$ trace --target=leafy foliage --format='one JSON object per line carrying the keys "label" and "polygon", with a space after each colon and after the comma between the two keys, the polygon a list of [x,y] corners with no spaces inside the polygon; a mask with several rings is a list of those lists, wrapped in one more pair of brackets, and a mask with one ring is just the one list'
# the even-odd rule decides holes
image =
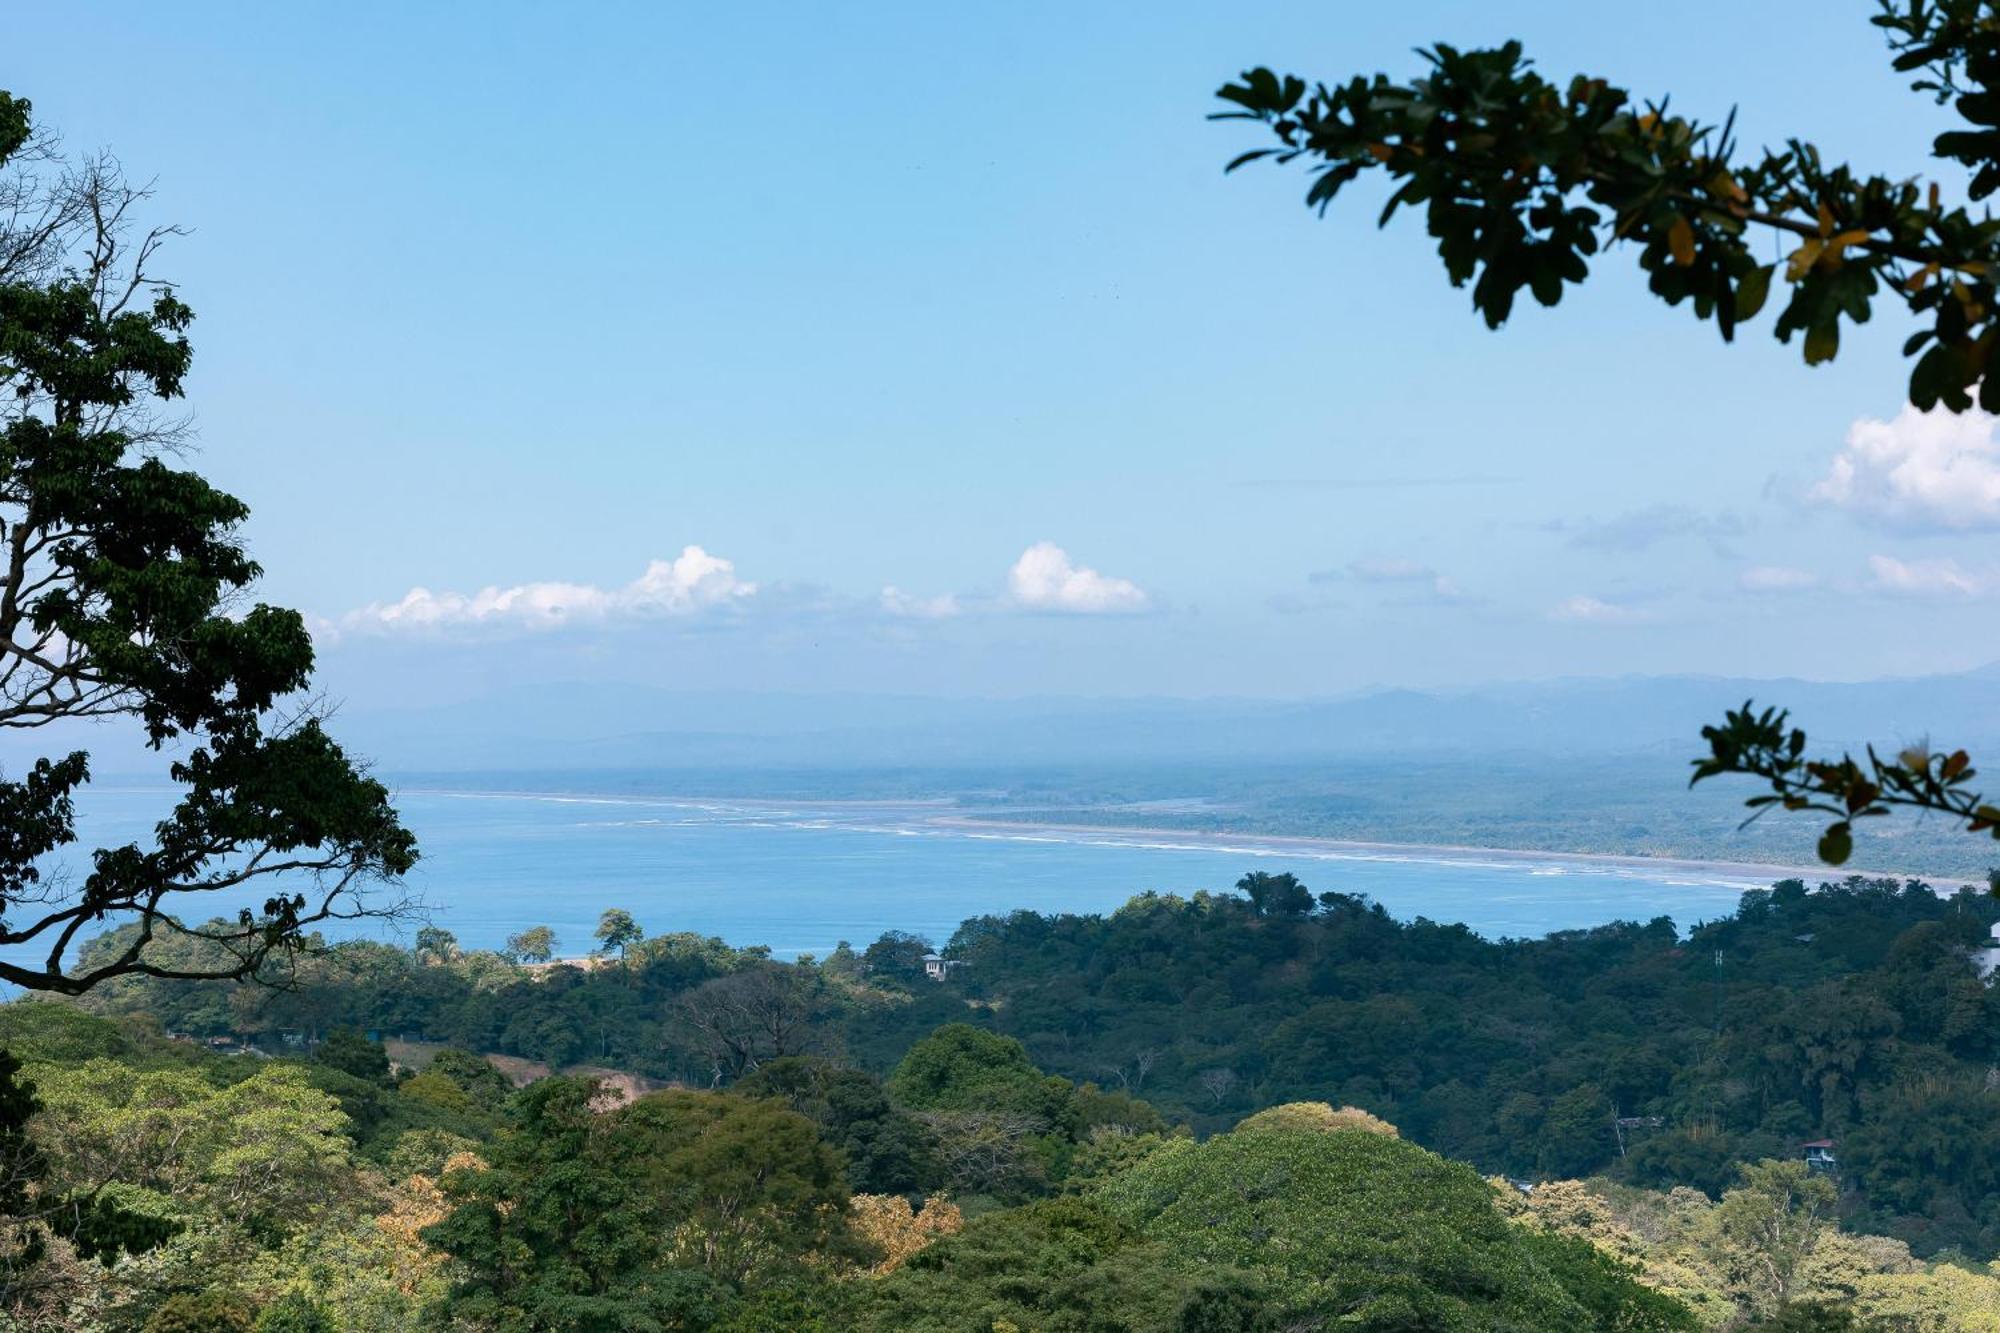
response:
{"label": "leafy foliage", "polygon": [[815,1058],[789,1057],[766,1063],[733,1087],[738,1095],[755,1098],[777,1098],[815,1124],[824,1140],[840,1151],[850,1188],[858,1193],[906,1195],[937,1179],[937,1166],[929,1136],[910,1112],[894,1105],[879,1082],[865,1073]]}
{"label": "leafy foliage", "polygon": [[1925,746],[1913,746],[1886,760],[1869,747],[1865,767],[1848,754],[1835,761],[1805,759],[1806,736],[1802,730],[1787,727],[1788,713],[1768,707],[1759,713],[1748,700],[1741,709],[1729,711],[1722,726],[1704,727],[1702,735],[1711,744],[1711,756],[1697,761],[1691,784],[1722,774],[1747,774],[1766,779],[1772,791],[1745,801],[1759,815],[1772,808],[1823,813],[1834,817],[1817,847],[1821,859],[1832,865],[1844,864],[1853,852],[1853,819],[1886,816],[1899,807],[1935,812],[1964,821],[1966,830],[2000,839],[2000,808],[1988,804],[1966,785],[1977,775],[1965,750],[1936,755]]}
{"label": "leafy foliage", "polygon": [[[1795,880],[1745,896],[1737,912],[1681,935],[1670,922],[1623,923],[1531,941],[1486,941],[1461,927],[1395,920],[1363,899],[1327,892],[1310,916],[1260,916],[1241,895],[1139,896],[1110,916],[1015,914],[967,921],[948,947],[967,964],[942,984],[919,979],[904,987],[818,965],[786,965],[696,937],[655,936],[634,952],[630,970],[515,969],[486,954],[430,966],[380,944],[342,944],[307,966],[299,991],[122,981],[84,1001],[101,1013],[158,1015],[171,1026],[276,1037],[289,1028],[371,1027],[564,1066],[585,1061],[705,1086],[713,1059],[678,1020],[680,998],[734,969],[796,969],[827,998],[804,1035],[862,1068],[842,1068],[826,1056],[771,1059],[733,1085],[749,1095],[781,1098],[846,1154],[849,1188],[874,1193],[948,1190],[963,1201],[1029,1198],[1152,1147],[1173,1122],[1216,1133],[1263,1108],[1296,1101],[1353,1107],[1398,1126],[1406,1138],[1491,1173],[1548,1178],[1606,1172],[1652,1187],[1691,1185],[1716,1195],[1735,1184],[1737,1162],[1789,1155],[1804,1138],[1840,1138],[1847,1219],[1904,1238],[1926,1255],[1954,1245],[1981,1254],[2000,1246],[2000,1096],[1985,1081],[2000,1052],[2000,999],[1980,982],[1967,951],[1983,949],[2000,910],[1984,893],[1941,898],[1920,885],[1855,879],[1811,891]],[[329,1069],[318,1084],[339,1098],[363,1153],[380,1160],[400,1134],[421,1128],[480,1138],[481,1100],[459,1113],[372,1085],[337,1082]],[[44,1039],[84,1053],[97,1038],[51,1032]],[[1642,1119],[1619,1139],[1613,1115]]]}
{"label": "leafy foliage", "polygon": [[955,1234],[965,1225],[961,1210],[947,1199],[937,1195],[923,1200],[921,1211],[904,1195],[857,1194],[850,1198],[851,1226],[857,1238],[880,1255],[868,1271],[875,1276],[887,1275],[939,1238]]}
{"label": "leafy foliage", "polygon": [[928,1246],[887,1277],[858,1290],[845,1327],[930,1333],[980,1333],[1009,1328],[1071,1333],[1113,1328],[1148,1333],[1260,1328],[1258,1289],[1246,1279],[1227,1270],[1193,1277],[1180,1272],[1165,1249],[1083,1199],[1057,1199],[982,1217],[956,1235]]}
{"label": "leafy foliage", "polygon": [[506,952],[511,961],[539,963],[547,963],[554,957],[561,944],[552,930],[546,926],[536,926],[508,936]]}
{"label": "leafy foliage", "polygon": [[372,1041],[351,1029],[341,1028],[330,1032],[313,1052],[317,1062],[366,1082],[387,1082],[390,1068],[386,1050],[380,1042]]}
{"label": "leafy foliage", "polygon": [[[1367,1329],[1428,1328],[1443,1330],[1620,1328],[1693,1329],[1692,1316],[1675,1302],[1658,1300],[1606,1261],[1565,1252],[1557,1264],[1496,1211],[1491,1190],[1473,1171],[1394,1138],[1364,1131],[1269,1130],[1169,1145],[1102,1187],[1096,1196],[1110,1212],[1137,1225],[1188,1266],[1222,1265],[1246,1269],[1266,1283],[1281,1320],[1337,1322]],[[1601,1322],[1590,1311],[1609,1306],[1614,1316]],[[1561,1281],[1583,1275],[1575,1294]]]}
{"label": "leafy foliage", "polygon": [[[241,1294],[272,1321],[282,1313],[369,1333],[420,1327],[775,1330],[1069,1328],[1272,1330],[1298,1323],[1391,1248],[1402,1257],[1351,1311],[1358,1327],[1506,1318],[1512,1327],[1721,1328],[1740,1318],[1828,1318],[1824,1306],[1927,1330],[1978,1326],[2000,1283],[1949,1263],[1922,1264],[1898,1241],[1838,1231],[1817,1179],[1788,1161],[1739,1172],[1734,1160],[1756,1137],[1717,1135],[1720,1202],[1683,1187],[1666,1194],[1598,1181],[1495,1188],[1395,1137],[1368,1114],[1295,1099],[1201,1145],[1134,1097],[1053,1079],[1005,1035],[960,1025],[913,1044],[900,1087],[932,1109],[900,1104],[867,1073],[813,1058],[770,1061],[727,1093],[665,1092],[621,1108],[587,1079],[550,1078],[504,1098],[505,1126],[468,1110],[450,1123],[382,1117],[372,1132],[330,1107],[403,1102],[421,1078],[466,1094],[494,1077],[490,1064],[448,1052],[394,1090],[316,1062],[231,1057],[43,1002],[0,1006],[0,1033],[35,1052],[65,1092],[62,1115],[31,1120],[30,1137],[59,1181],[110,1170],[119,1199],[172,1215],[182,1227],[168,1243],[109,1268],[76,1265],[68,1242],[52,1238],[26,1325],[88,1332],[139,1327],[177,1293]],[[1836,968],[1897,960],[1877,984],[1902,1012],[1924,1013],[1923,967],[1980,929],[1928,939],[1956,905],[1899,894],[1753,895],[1728,936],[1732,956],[1806,991],[1800,1006],[1834,1011],[1807,1036],[1743,1035],[1759,1051],[1795,1039],[1824,1045],[1828,1068],[1880,1059],[1842,1035],[1874,1010],[1841,1011],[1800,979],[1796,925],[1816,925]],[[1400,984],[1392,935],[1333,948],[1325,927],[1360,923],[1339,900],[1309,919],[1272,918],[1213,899],[1186,941],[1188,976],[1273,977],[1273,996],[1291,996],[1304,958],[1358,971],[1357,984]],[[1912,1119],[1864,1122],[1841,1140],[1853,1205],[1893,1196],[1878,1181],[1971,1180],[1988,1148],[1980,1124],[1956,1118],[1927,1133],[1936,1102],[1913,1102]],[[1052,1128],[1016,1139],[1020,1207],[989,1197],[936,1198],[959,1125],[1003,1123],[1042,1096]],[[1516,993],[1560,976],[1631,1002],[1633,974],[1610,936],[1581,932],[1546,957],[1496,966]],[[1159,961],[1109,936],[1084,955],[1058,930],[999,981],[1000,1013],[1034,1009],[1037,992],[1114,956],[1156,973]],[[846,1198],[842,1146],[914,1134],[923,1212],[898,1193]],[[1491,1008],[1493,995],[1468,989],[1466,964],[1414,927],[1425,947],[1407,975],[1430,975],[1466,1009]],[[1883,1171],[1893,1142],[1920,1139],[1929,1154],[1964,1135],[1964,1154]],[[1502,1118],[1515,1115],[1505,1080],[1576,1056],[1548,1046],[1510,1074],[1492,1064]],[[227,1105],[246,1128],[229,1163],[230,1126],[191,1132],[199,1108]],[[1145,1021],[1217,1031],[1242,1023],[1224,1007]],[[1653,1147],[1681,1131],[1670,1126],[1634,1140],[1629,1175],[1659,1170]],[[1309,1140],[1364,1144],[1337,1154],[1256,1146]],[[273,1204],[242,1206],[242,1180],[273,1182]],[[1405,1103],[1427,1136],[1445,1127],[1422,1097]],[[645,988],[644,963],[628,982],[605,969],[605,995]],[[412,965],[421,976],[481,966],[470,958]],[[1172,1093],[1175,1057],[1164,1052],[1149,1080]],[[1772,1295],[1772,1260],[1787,1266],[1789,1303]],[[1154,904],[1120,922],[1173,922]],[[1323,1227],[1345,1238],[1315,1262]],[[1064,1059],[1094,1060],[1079,1032]],[[1913,920],[1897,939],[1884,920]]]}
{"label": "leafy foliage", "polygon": [[1356,1107],[1335,1108],[1324,1102],[1296,1102],[1270,1107],[1246,1117],[1231,1131],[1240,1135],[1270,1132],[1327,1132],[1348,1131],[1374,1133],[1397,1137],[1396,1127]]}
{"label": "leafy foliage", "polygon": [[255,1326],[255,1333],[339,1333],[332,1318],[320,1305],[297,1291],[287,1294],[266,1308],[259,1314]]}
{"label": "leafy foliage", "polygon": [[254,1333],[256,1313],[254,1304],[243,1294],[225,1289],[213,1289],[198,1293],[180,1293],[166,1300],[144,1324],[144,1333]]}
{"label": "leafy foliage", "polygon": [[[417,851],[379,783],[365,777],[310,714],[278,711],[310,682],[312,643],[298,614],[263,604],[235,606],[261,572],[235,538],[247,506],[163,458],[175,437],[156,409],[180,397],[190,362],[190,309],[148,269],[169,230],[134,235],[134,212],[146,198],[106,158],[66,166],[53,137],[34,131],[28,102],[0,93],[0,727],[31,728],[115,717],[136,726],[154,749],[175,748],[170,777],[184,792],[151,841],[95,850],[90,871],[74,889],[43,878],[44,858],[75,841],[74,796],[91,775],[85,750],[37,760],[19,779],[0,782],[0,945],[33,947],[40,965],[0,960],[0,979],[20,987],[78,994],[119,975],[247,976],[297,953],[307,926],[331,918],[397,910],[394,902],[370,908],[358,891],[409,870]],[[66,954],[83,926],[127,916],[139,923],[123,947],[76,967]],[[215,947],[211,970],[175,968],[146,947],[157,937],[193,934]],[[203,929],[182,926],[172,907],[184,894],[222,895],[235,918]]]}
{"label": "leafy foliage", "polygon": [[44,1144],[29,1136],[29,1124],[45,1108],[33,1082],[23,1077],[21,1063],[12,1053],[0,1048],[0,1304],[15,1299],[24,1280],[46,1258],[51,1238],[66,1240],[81,1258],[102,1258],[108,1265],[122,1254],[138,1254],[165,1241],[177,1227],[171,1222],[123,1207],[103,1190],[106,1182],[72,1183],[64,1190]]}
{"label": "leafy foliage", "polygon": [[[1864,323],[1885,287],[1928,324],[1906,347],[1923,353],[1911,375],[1910,398],[1917,406],[2000,409],[2000,381],[1983,380],[1997,306],[1989,266],[2000,257],[2000,223],[1941,202],[1938,189],[1826,163],[1818,148],[1797,138],[1752,160],[1741,158],[1731,119],[1717,125],[1670,113],[1666,101],[1640,103],[1604,79],[1579,75],[1563,86],[1534,73],[1517,41],[1466,52],[1442,43],[1422,52],[1428,72],[1404,84],[1381,74],[1321,85],[1255,68],[1217,94],[1234,107],[1217,118],[1259,120],[1279,142],[1235,157],[1231,170],[1261,158],[1316,161],[1306,202],[1322,211],[1362,174],[1379,170],[1397,184],[1380,218],[1384,225],[1403,206],[1421,206],[1453,285],[1471,284],[1475,307],[1492,328],[1504,323],[1524,289],[1545,306],[1559,303],[1565,285],[1582,283],[1598,253],[1619,243],[1631,246],[1657,297],[1716,323],[1724,339],[1761,310],[1779,273],[1756,254],[1755,232],[1776,231],[1797,241],[1781,275],[1789,293],[1773,329],[1783,342],[1800,333],[1809,365],[1835,357],[1842,322]],[[1954,106],[1969,123],[1991,127],[2000,67],[1978,0],[1884,2],[1879,18],[1901,48],[1898,67],[1935,64],[1957,94]],[[1936,154],[1974,169],[1970,195],[1978,200],[2000,183],[2000,133],[1984,128],[1939,136]]]}
{"label": "leafy foliage", "polygon": [[99,1059],[76,1066],[36,1066],[35,1071],[43,1104],[35,1135],[57,1165],[49,1180],[64,1191],[90,1191],[106,1181],[118,1181],[120,1202],[149,1216],[186,1223],[202,1215],[220,1215],[276,1235],[300,1225],[335,1198],[353,1170],[346,1118],[332,1098],[312,1087],[303,1068],[274,1064],[243,1071],[244,1077],[219,1087],[193,1068],[138,1070],[120,1062]]}
{"label": "leafy foliage", "polygon": [[805,1253],[828,1244],[847,1197],[838,1159],[805,1119],[770,1102],[683,1091],[658,1093],[606,1114],[593,1081],[556,1078],[533,1085],[514,1101],[510,1129],[493,1146],[490,1166],[449,1172],[443,1184],[453,1209],[422,1236],[457,1260],[459,1274],[446,1305],[453,1317],[474,1321],[584,1328],[653,1329],[711,1317],[752,1274],[771,1279]]}

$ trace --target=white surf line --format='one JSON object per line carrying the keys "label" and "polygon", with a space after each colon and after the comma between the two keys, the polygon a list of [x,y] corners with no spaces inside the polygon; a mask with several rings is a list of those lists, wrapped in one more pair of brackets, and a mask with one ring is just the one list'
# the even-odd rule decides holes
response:
{"label": "white surf line", "polygon": [[[1196,851],[1264,858],[1284,857],[1331,862],[1401,863],[1524,871],[1552,877],[1574,870],[1659,882],[1667,875],[1694,876],[1693,882],[1664,880],[1688,887],[1763,888],[1780,879],[1799,878],[1811,884],[1860,877],[1923,881],[1942,896],[1960,886],[1977,887],[1971,878],[1901,871],[1789,866],[1778,864],[1445,844],[1410,844],[1278,834],[1248,835],[1129,826],[1018,822],[939,812],[942,799],[782,801],[765,798],[727,798],[409,787],[403,794],[445,798],[690,809],[721,817],[707,822],[900,836],[937,836],[1036,844],[1121,847],[1135,850]],[[910,822],[894,825],[857,823],[842,817],[882,811],[909,811]]]}
{"label": "white surf line", "polygon": [[965,835],[1024,841],[1036,840],[1177,850],[1206,850],[1238,855],[1291,856],[1315,860],[1467,866],[1496,869],[1562,872],[1573,869],[1658,881],[1664,875],[1696,876],[1718,888],[1739,884],[1761,888],[1784,878],[1838,882],[1850,876],[1922,881],[1935,890],[1977,883],[1966,877],[1819,866],[1810,868],[1766,863],[1436,844],[1404,844],[1277,834],[1250,835],[1121,826],[1067,825],[982,819],[976,816],[939,816],[929,820],[931,826],[964,831]]}

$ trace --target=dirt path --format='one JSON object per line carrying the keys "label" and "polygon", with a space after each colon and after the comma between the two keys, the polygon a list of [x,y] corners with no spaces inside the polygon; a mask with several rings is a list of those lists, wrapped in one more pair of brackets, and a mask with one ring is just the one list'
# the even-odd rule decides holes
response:
{"label": "dirt path", "polygon": [[[648,1093],[672,1086],[671,1082],[599,1065],[576,1064],[557,1071],[545,1063],[491,1052],[482,1056],[504,1075],[514,1087],[519,1088],[558,1072],[567,1076],[596,1078],[605,1085],[611,1105],[623,1105]],[[442,1043],[418,1042],[389,1039],[384,1044],[391,1061],[401,1066],[420,1071],[446,1046]]]}

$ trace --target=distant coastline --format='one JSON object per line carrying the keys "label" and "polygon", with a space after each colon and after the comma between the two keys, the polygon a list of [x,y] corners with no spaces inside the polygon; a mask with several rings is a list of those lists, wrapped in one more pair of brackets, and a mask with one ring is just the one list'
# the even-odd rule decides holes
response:
{"label": "distant coastline", "polygon": [[1453,844],[1424,844],[1261,833],[1252,834],[1141,825],[1083,824],[956,815],[932,817],[930,824],[977,832],[1033,834],[1060,834],[1081,841],[1121,842],[1136,838],[1170,840],[1203,850],[1305,854],[1320,853],[1334,859],[1493,861],[1517,864],[1540,862],[1579,862],[1610,869],[1629,869],[1656,875],[1661,871],[1764,884],[1791,877],[1809,881],[1842,880],[1850,876],[1920,880],[1935,887],[1975,883],[1966,877],[1926,875],[1892,870],[1824,866],[1805,867],[1756,862]]}
{"label": "distant coastline", "polygon": [[1465,844],[1337,838],[1313,835],[1243,832],[1139,823],[1079,823],[1039,817],[1008,818],[1003,812],[957,813],[951,798],[801,798],[557,790],[410,787],[409,794],[467,799],[528,799],[608,805],[663,805],[710,809],[720,806],[772,812],[814,809],[855,814],[897,812],[906,814],[911,829],[964,836],[1144,846],[1259,855],[1285,854],[1346,860],[1505,864],[1511,866],[1570,863],[1658,878],[1664,875],[1758,887],[1791,877],[1813,884],[1856,876],[1918,881],[1946,889],[1978,882],[1978,877],[1849,866],[1803,865],[1758,861]]}

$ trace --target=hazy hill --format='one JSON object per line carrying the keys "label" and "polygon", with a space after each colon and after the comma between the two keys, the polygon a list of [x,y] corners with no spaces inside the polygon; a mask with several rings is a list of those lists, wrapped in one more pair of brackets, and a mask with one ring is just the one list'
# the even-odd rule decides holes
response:
{"label": "hazy hill", "polygon": [[557,768],[996,766],[1091,763],[1304,761],[1324,757],[1427,753],[1605,754],[1661,749],[1688,752],[1702,725],[1747,698],[1784,703],[1815,738],[1833,744],[1904,743],[1930,735],[1967,746],[2000,739],[1999,668],[1954,675],[1860,683],[1684,677],[1579,678],[1439,691],[1388,689],[1314,700],[1046,698],[994,700],[858,695],[691,694],[640,686],[575,685],[523,688],[426,710],[343,710],[338,733],[389,770],[426,771]]}

